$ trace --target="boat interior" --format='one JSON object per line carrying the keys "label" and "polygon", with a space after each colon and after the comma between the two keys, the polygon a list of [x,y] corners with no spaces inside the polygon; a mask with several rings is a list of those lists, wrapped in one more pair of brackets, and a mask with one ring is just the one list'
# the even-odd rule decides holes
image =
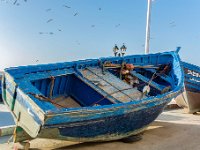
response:
{"label": "boat interior", "polygon": [[168,92],[172,90],[176,84],[173,78],[173,73],[171,63],[155,65],[145,65],[130,63],[122,62],[120,63],[105,61],[97,66],[88,66],[86,65],[78,66],[73,73],[69,73],[64,75],[53,76],[49,76],[49,77],[31,81],[32,85],[38,90],[40,91],[41,95],[32,95],[41,100],[42,99],[51,103],[56,107],[61,108],[73,108],[93,106],[106,105],[114,104],[119,103],[123,103],[140,100],[152,96],[154,96]]}

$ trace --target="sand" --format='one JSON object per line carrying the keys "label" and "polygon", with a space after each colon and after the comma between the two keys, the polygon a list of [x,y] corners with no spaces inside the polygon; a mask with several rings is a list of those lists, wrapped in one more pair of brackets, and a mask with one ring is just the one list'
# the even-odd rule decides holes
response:
{"label": "sand", "polygon": [[[183,109],[172,110],[163,112],[149,127],[144,133],[142,140],[134,143],[124,143],[120,141],[116,141],[99,143],[77,143],[65,141],[53,140],[40,139],[36,139],[30,142],[31,146],[31,149],[40,150],[111,150],[109,149],[116,150],[134,150],[132,149],[139,150],[200,150],[200,146],[199,142],[200,136],[200,114],[192,115],[194,114],[186,114]],[[8,150],[13,149],[13,144],[7,144],[3,143],[10,137],[0,137],[0,150]],[[18,148],[22,148],[21,146],[17,145]]]}

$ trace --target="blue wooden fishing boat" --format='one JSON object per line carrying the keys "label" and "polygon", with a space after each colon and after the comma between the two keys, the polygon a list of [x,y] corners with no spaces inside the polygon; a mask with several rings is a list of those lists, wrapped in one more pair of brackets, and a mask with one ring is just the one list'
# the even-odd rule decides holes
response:
{"label": "blue wooden fishing boat", "polygon": [[175,97],[181,92],[183,85],[183,72],[180,64],[180,60],[177,52],[167,52],[147,55],[136,55],[120,57],[114,57],[95,59],[90,59],[71,62],[31,66],[25,66],[5,69],[5,75],[3,78],[3,99],[10,109],[15,119],[17,127],[14,134],[14,142],[16,142],[33,139],[38,137],[47,138],[59,139],[82,142],[97,141],[105,141],[121,139],[136,135],[144,131],[146,127],[156,119],[168,102]]}
{"label": "blue wooden fishing boat", "polygon": [[191,113],[199,112],[200,110],[200,67],[186,62],[182,62],[182,64],[184,71],[184,87],[185,89],[183,93],[176,98],[176,100],[177,104],[181,107],[183,107],[187,108],[188,112]]}

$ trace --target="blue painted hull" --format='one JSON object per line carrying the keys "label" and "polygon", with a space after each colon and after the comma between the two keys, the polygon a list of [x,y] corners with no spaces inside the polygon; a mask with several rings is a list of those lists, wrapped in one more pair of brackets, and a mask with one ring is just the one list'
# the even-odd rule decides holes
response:
{"label": "blue painted hull", "polygon": [[184,107],[188,108],[188,112],[190,113],[194,113],[200,111],[200,67],[197,66],[189,63],[183,62],[182,63],[184,70],[184,80],[185,90],[183,94],[181,95],[176,99],[177,103],[180,107]]}
{"label": "blue painted hull", "polygon": [[[18,125],[15,142],[39,137],[48,138],[60,139],[85,142],[90,141],[106,141],[119,139],[138,134],[143,131],[149,124],[153,122],[162,111],[166,104],[173,98],[181,93],[183,86],[183,72],[180,63],[179,55],[175,52],[162,53],[146,55],[136,55],[121,57],[96,59],[65,63],[43,65],[22,67],[6,69],[3,81],[3,99],[10,109]],[[103,73],[103,69],[99,69],[99,61],[103,62],[108,61],[119,64],[123,62],[130,63],[136,65],[155,65],[170,64],[170,70],[168,75],[161,76],[158,73],[156,79],[151,81],[152,89],[150,95],[139,98],[141,93],[138,89],[134,88],[110,72]],[[146,69],[145,72],[145,77],[139,81],[144,85],[143,80],[152,75],[151,70]],[[170,84],[170,91],[163,93],[159,90],[164,86],[169,87]],[[119,88],[125,89],[127,92],[121,92]],[[145,69],[135,69],[139,72]],[[96,84],[97,78],[101,84]],[[72,107],[68,107],[71,102]],[[161,85],[157,88],[155,85]],[[116,92],[112,95],[112,91]],[[67,107],[60,107],[64,105]]]}
{"label": "blue painted hull", "polygon": [[[58,132],[59,134],[55,134],[51,137],[53,138],[57,138],[64,139],[72,141],[76,141],[81,140],[82,142],[87,141],[85,142],[92,141],[104,141],[115,140],[123,138],[125,135],[128,136],[135,135],[145,130],[145,129],[149,124],[153,122],[162,111],[167,102],[148,108],[124,114],[123,115],[111,116],[100,119],[89,120],[67,124],[62,125],[62,124],[57,127]],[[45,138],[44,132],[51,132],[52,127],[54,130],[57,126],[48,126],[50,127],[45,126],[43,130],[41,135],[38,136]],[[49,139],[49,136],[45,137]]]}

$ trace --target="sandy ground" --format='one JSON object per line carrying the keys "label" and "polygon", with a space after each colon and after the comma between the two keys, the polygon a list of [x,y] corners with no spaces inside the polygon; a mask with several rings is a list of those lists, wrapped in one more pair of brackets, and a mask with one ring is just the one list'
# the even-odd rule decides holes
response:
{"label": "sandy ground", "polygon": [[[142,140],[134,143],[124,143],[120,141],[107,142],[99,143],[75,143],[71,142],[54,140],[38,139],[31,141],[31,149],[34,150],[111,150],[109,149],[118,150],[130,150],[134,149],[139,150],[200,150],[200,146],[199,142],[200,138],[200,114],[193,115],[191,114],[186,114],[183,109],[172,110],[163,112],[157,119],[154,123],[150,125],[148,129],[144,132]],[[9,144],[5,143],[9,137],[0,137],[0,150],[8,150],[13,149],[13,143]],[[21,148],[18,144],[19,150]]]}

